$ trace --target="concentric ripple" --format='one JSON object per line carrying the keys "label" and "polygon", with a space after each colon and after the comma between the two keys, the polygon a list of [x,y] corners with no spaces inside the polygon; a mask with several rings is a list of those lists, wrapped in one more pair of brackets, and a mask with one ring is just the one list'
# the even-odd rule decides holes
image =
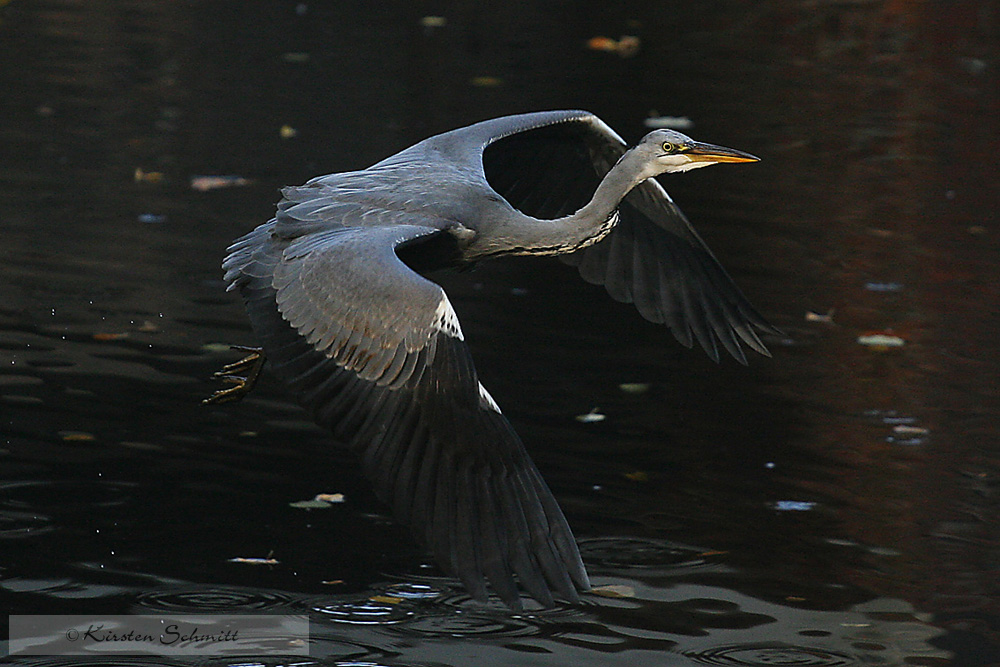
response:
{"label": "concentric ripple", "polygon": [[313,607],[313,611],[320,613],[326,619],[340,623],[363,625],[392,625],[402,623],[413,618],[416,614],[404,605],[365,601],[363,602],[345,602]]}
{"label": "concentric ripple", "polygon": [[[511,613],[508,609],[497,606],[484,606],[463,593],[454,593],[435,600],[435,604],[420,609],[420,613],[408,623],[392,628],[394,634],[425,639],[430,638],[454,638],[465,637],[482,639],[522,637],[546,634],[551,625],[582,614],[581,610],[574,607],[560,606],[535,612]],[[524,599],[525,604],[531,604],[530,600]]]}
{"label": "concentric ripple", "polygon": [[260,611],[289,605],[292,601],[290,597],[272,591],[222,588],[200,588],[189,590],[177,590],[155,591],[139,595],[136,599],[136,604],[142,607],[163,611],[190,613],[208,612],[225,613],[237,613],[245,611]]}
{"label": "concentric ripple", "polygon": [[710,665],[761,667],[839,667],[848,665],[859,664],[857,659],[847,654],[816,648],[775,643],[773,644],[757,644],[722,646],[699,651],[684,651],[684,655],[698,662]]}
{"label": "concentric ripple", "polygon": [[382,595],[409,600],[426,600],[439,598],[443,595],[443,591],[439,589],[425,584],[413,583],[400,583],[387,587]]}
{"label": "concentric ripple", "polygon": [[658,540],[629,537],[609,537],[580,541],[580,550],[584,561],[590,566],[613,568],[687,568],[705,565],[707,561],[702,550]]}

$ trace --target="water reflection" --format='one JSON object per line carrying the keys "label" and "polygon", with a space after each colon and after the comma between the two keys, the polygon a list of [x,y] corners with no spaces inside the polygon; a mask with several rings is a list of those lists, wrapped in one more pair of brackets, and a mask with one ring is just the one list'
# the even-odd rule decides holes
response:
{"label": "water reflection", "polygon": [[[578,12],[547,3],[447,8],[444,24],[427,30],[415,5],[17,1],[0,6],[0,81],[5,122],[0,129],[0,262],[0,597],[13,613],[292,610],[313,614],[316,659],[328,664],[941,664],[952,650],[957,664],[996,663],[998,421],[996,331],[997,182],[996,44],[985,3],[834,2],[581,4]],[[510,261],[443,278],[491,391],[515,422],[570,516],[596,581],[617,597],[590,595],[581,606],[512,615],[470,603],[447,579],[428,575],[423,554],[384,514],[350,460],[267,379],[247,404],[225,409],[198,407],[230,343],[250,343],[242,309],[222,291],[218,265],[226,243],[268,216],[280,185],[371,163],[431,133],[502,113],[560,107],[590,107],[634,140],[651,112],[689,116],[702,136],[765,156],[755,169],[675,177],[668,187],[746,292],[788,336],[770,342],[776,357],[746,369],[707,363],[557,265]],[[596,35],[638,35],[642,49],[631,59],[584,48]],[[191,188],[191,176],[233,174],[251,182],[203,191]],[[345,493],[346,503],[318,512],[289,506],[319,493]],[[870,334],[899,339],[891,349],[857,343]],[[269,557],[278,564],[248,567],[229,559]],[[573,420],[597,406],[606,418],[593,424]],[[39,659],[24,664],[72,665],[80,661]]]}

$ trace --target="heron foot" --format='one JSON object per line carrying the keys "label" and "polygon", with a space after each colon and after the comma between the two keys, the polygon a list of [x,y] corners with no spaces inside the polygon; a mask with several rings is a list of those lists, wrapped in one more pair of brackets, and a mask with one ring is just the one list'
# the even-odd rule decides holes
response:
{"label": "heron foot", "polygon": [[217,404],[241,400],[252,391],[257,382],[266,359],[262,348],[233,345],[231,349],[249,354],[242,359],[225,366],[220,370],[214,373],[212,377],[234,386],[218,390],[208,397],[202,400],[202,404]]}

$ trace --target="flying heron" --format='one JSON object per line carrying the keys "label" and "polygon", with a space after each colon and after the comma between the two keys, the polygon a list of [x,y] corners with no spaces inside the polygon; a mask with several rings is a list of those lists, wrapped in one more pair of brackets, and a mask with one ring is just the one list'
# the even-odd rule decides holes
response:
{"label": "flying heron", "polygon": [[672,130],[652,130],[632,149],[596,115],[582,111],[552,111],[496,118],[434,136],[362,170],[316,177],[302,186],[285,188],[275,217],[232,244],[223,265],[229,290],[240,291],[262,351],[218,373],[234,385],[207,400],[213,402],[235,398],[249,389],[265,358],[321,423],[355,451],[377,494],[431,551],[446,572],[459,578],[474,599],[487,600],[489,586],[510,608],[522,608],[518,585],[543,605],[552,606],[555,596],[574,603],[590,584],[575,540],[560,508],[508,420],[478,378],[458,317],[443,289],[424,274],[504,255],[559,255],[589,282],[604,285],[615,300],[634,303],[644,318],[667,325],[678,340],[690,348],[695,340],[717,361],[720,347],[744,364],[743,345],[767,356],[757,332],[775,331],[748,302],[654,177],[724,162],[750,162],[759,159],[744,152],[699,142]]}

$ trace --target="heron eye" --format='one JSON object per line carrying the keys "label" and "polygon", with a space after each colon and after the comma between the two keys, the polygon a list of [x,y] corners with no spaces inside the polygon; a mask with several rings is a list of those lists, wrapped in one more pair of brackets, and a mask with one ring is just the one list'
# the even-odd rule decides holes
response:
{"label": "heron eye", "polygon": [[665,142],[661,144],[662,150],[667,153],[674,153],[677,149],[676,145],[669,142]]}

